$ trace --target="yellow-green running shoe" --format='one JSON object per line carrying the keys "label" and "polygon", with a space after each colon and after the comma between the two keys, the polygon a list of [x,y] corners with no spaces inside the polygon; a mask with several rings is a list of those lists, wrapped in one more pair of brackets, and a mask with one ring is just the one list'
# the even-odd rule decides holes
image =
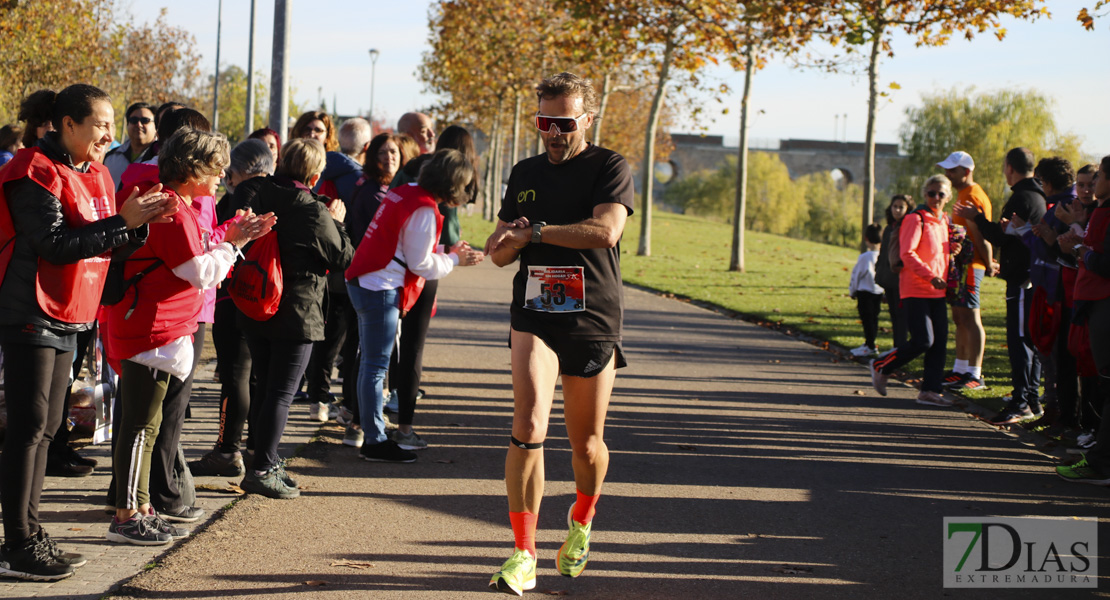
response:
{"label": "yellow-green running shoe", "polygon": [[536,559],[528,551],[517,549],[511,557],[502,565],[501,570],[494,574],[490,581],[489,586],[491,590],[522,596],[524,591],[534,589],[536,584]]}
{"label": "yellow-green running shoe", "polygon": [[557,569],[560,574],[570,577],[577,577],[584,570],[589,558],[589,545],[591,534],[592,522],[584,525],[573,520],[574,503],[568,512],[568,522],[569,530],[566,540],[559,550],[557,557]]}

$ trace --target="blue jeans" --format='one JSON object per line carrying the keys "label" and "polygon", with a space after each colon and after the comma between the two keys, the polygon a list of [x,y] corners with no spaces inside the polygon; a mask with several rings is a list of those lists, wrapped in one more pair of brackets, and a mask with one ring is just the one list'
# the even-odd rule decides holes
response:
{"label": "blue jeans", "polygon": [[385,426],[383,414],[383,382],[388,369],[400,314],[401,289],[378,291],[365,289],[352,280],[348,285],[349,297],[357,315],[361,356],[358,377],[358,397],[361,423],[364,430],[365,443],[373,444],[386,441]]}

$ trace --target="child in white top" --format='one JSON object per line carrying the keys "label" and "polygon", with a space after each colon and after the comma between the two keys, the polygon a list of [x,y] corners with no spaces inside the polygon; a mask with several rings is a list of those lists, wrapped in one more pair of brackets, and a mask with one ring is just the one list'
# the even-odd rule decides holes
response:
{"label": "child in white top", "polygon": [[865,231],[866,250],[861,253],[852,272],[849,288],[849,297],[856,299],[859,314],[864,331],[865,343],[851,351],[852,355],[858,357],[873,357],[879,355],[874,341],[878,330],[878,319],[881,309],[883,290],[875,281],[875,271],[881,240],[881,227],[877,224],[870,224]]}

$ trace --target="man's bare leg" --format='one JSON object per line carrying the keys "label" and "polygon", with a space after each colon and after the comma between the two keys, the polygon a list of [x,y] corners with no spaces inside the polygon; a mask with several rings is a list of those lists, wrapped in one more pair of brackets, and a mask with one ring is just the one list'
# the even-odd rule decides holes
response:
{"label": "man's bare leg", "polygon": [[572,462],[577,490],[588,496],[595,496],[599,494],[606,474],[609,460],[607,446],[603,440],[604,426],[615,377],[615,352],[607,367],[593,377],[585,378],[566,375],[562,376],[566,428],[572,451]]}
{"label": "man's bare leg", "polygon": [[[533,334],[511,330],[511,355],[514,398],[514,413],[512,429],[512,436],[520,442],[528,444],[540,444],[546,439],[559,363],[556,354]],[[510,445],[507,455],[505,471],[510,512],[524,512],[538,514],[544,490],[544,469],[542,449],[529,450]]]}

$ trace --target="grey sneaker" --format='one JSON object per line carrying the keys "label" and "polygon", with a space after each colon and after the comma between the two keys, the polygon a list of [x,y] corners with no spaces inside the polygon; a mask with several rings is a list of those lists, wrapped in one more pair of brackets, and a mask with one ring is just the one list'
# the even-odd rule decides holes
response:
{"label": "grey sneaker", "polygon": [[177,510],[162,510],[157,513],[163,520],[171,522],[190,523],[198,521],[204,514],[204,510],[196,507],[188,506],[184,506]]}
{"label": "grey sneaker", "polygon": [[872,360],[870,363],[870,371],[873,388],[882,396],[887,396],[887,384],[889,379],[889,375],[883,374],[875,367],[876,360]]}
{"label": "grey sneaker", "polygon": [[921,391],[916,399],[916,403],[926,405],[942,407],[949,407],[953,406],[953,401],[936,392],[928,391]]}
{"label": "grey sneaker", "polygon": [[393,440],[401,449],[413,451],[419,451],[427,448],[428,444],[413,430],[406,434],[401,432],[398,428],[392,435]]}
{"label": "grey sneaker", "polygon": [[201,457],[198,461],[191,461],[188,465],[191,472],[194,476],[209,476],[240,477],[244,475],[245,469],[242,453],[238,451],[229,454],[220,452],[217,447]]}
{"label": "grey sneaker", "polygon": [[275,467],[258,476],[254,470],[248,470],[239,487],[248,492],[276,499],[291,499],[299,496],[299,490],[295,487],[288,486],[279,474],[278,467]]}
{"label": "grey sneaker", "polygon": [[173,525],[156,512],[152,512],[152,514],[146,516],[149,526],[156,531],[169,535],[172,539],[182,539],[188,537],[191,533],[186,529]]}
{"label": "grey sneaker", "polygon": [[119,523],[113,516],[106,537],[109,541],[144,546],[155,546],[168,544],[174,539],[170,534],[157,531],[147,517],[136,513],[128,520]]}
{"label": "grey sneaker", "polygon": [[343,437],[342,444],[358,448],[362,446],[364,439],[364,434],[362,430],[348,425]]}
{"label": "grey sneaker", "polygon": [[297,489],[297,482],[287,473],[285,469],[288,459],[284,458],[281,458],[275,468],[279,477],[283,482],[287,486],[294,489]]}

